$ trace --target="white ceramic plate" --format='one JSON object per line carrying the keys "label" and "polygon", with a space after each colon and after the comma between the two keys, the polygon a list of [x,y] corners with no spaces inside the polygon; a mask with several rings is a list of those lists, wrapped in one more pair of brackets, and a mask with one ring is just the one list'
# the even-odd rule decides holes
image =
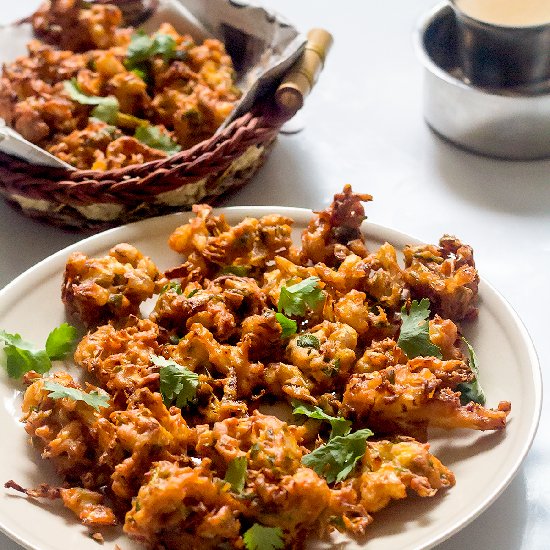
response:
{"label": "white ceramic plate", "polygon": [[[432,450],[456,475],[456,486],[431,498],[414,497],[395,503],[376,515],[365,542],[351,542],[338,548],[380,550],[415,550],[434,546],[462,528],[489,506],[510,482],[528,451],[536,431],[541,407],[541,375],[535,351],[526,330],[510,306],[490,285],[482,281],[480,288],[480,313],[477,321],[464,326],[464,333],[476,350],[480,365],[480,379],[487,395],[488,405],[495,408],[500,400],[511,400],[512,410],[506,430],[501,433],[464,432],[436,433],[431,435]],[[89,255],[101,255],[118,242],[129,242],[151,257],[161,269],[176,265],[180,258],[167,247],[167,238],[174,228],[188,220],[189,214],[184,213],[148,220],[110,230],[82,241],[50,257],[23,274],[0,292],[0,327],[9,332],[18,332],[26,339],[42,345],[50,330],[66,320],[60,297],[60,288],[64,266],[70,252],[79,250]],[[5,490],[0,490],[0,528],[9,536],[25,547],[38,550],[64,550],[68,548],[98,550],[98,546],[70,512],[50,503],[39,504]],[[28,443],[26,434],[18,419],[20,415],[21,388],[0,372],[0,427],[2,435],[2,451],[0,455],[0,481],[14,480],[24,486],[34,486],[42,482],[58,483],[50,465],[44,462]],[[309,222],[311,212],[303,209],[268,207],[236,207],[222,210],[232,224],[247,216],[259,216],[274,212],[293,217],[297,233]],[[400,233],[371,223],[365,223],[365,233],[372,246],[388,241],[399,248],[416,240]],[[112,548],[115,541],[125,550],[140,548],[114,529],[106,534],[106,548]]]}

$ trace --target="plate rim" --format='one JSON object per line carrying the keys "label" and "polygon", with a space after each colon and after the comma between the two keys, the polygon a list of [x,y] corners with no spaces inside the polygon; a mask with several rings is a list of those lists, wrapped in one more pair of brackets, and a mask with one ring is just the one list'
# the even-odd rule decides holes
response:
{"label": "plate rim", "polygon": [[[528,353],[528,362],[531,367],[534,399],[532,416],[527,434],[512,466],[486,498],[466,516],[462,516],[459,520],[451,522],[448,528],[435,535],[419,548],[427,550],[448,539],[463,529],[491,506],[504,491],[517,474],[531,447],[538,429],[542,410],[543,380],[540,361],[532,339],[525,325],[516,311],[502,294],[484,277],[480,276],[480,294],[505,309]],[[5,301],[9,303],[11,292],[23,282],[28,282],[40,277],[43,272],[54,271],[59,273],[59,267],[65,265],[67,257],[72,252],[90,247],[98,249],[110,247],[117,243],[117,233],[129,234],[124,240],[131,240],[132,233],[144,234],[149,226],[153,227],[160,222],[164,225],[171,220],[184,222],[194,215],[190,210],[145,219],[112,228],[84,238],[63,248],[38,262],[19,275],[0,290],[0,309],[4,310]],[[276,213],[293,218],[297,225],[302,224],[306,226],[314,212],[306,208],[283,206],[263,206],[236,206],[212,209],[215,214],[225,214],[230,216],[257,217],[263,215]],[[368,238],[370,229],[376,234],[376,238],[390,242],[405,241],[415,245],[424,241],[401,231],[369,220],[364,220],[361,230]],[[0,531],[17,543],[30,550],[40,550],[5,524],[3,518],[0,518]]]}

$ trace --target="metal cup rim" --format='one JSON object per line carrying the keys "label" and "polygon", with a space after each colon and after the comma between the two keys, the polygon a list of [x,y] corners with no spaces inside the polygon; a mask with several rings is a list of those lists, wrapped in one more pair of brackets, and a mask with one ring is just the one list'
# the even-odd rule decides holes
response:
{"label": "metal cup rim", "polygon": [[478,19],[466,13],[456,4],[456,0],[448,0],[448,3],[458,17],[465,19],[469,23],[473,23],[485,27],[493,29],[502,29],[504,32],[509,31],[513,32],[516,31],[541,31],[550,27],[550,17],[547,22],[533,25],[512,25],[492,23],[482,19]]}

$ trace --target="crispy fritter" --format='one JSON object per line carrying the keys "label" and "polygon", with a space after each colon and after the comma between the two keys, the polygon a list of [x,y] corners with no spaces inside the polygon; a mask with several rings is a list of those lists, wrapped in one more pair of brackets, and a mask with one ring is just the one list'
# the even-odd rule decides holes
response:
{"label": "crispy fritter", "polygon": [[[351,327],[343,323],[331,323],[325,320],[323,323],[300,335],[291,338],[286,351],[286,357],[289,363],[294,365],[318,386],[324,390],[334,384],[334,380],[341,378],[347,379],[348,374],[356,360],[355,351],[357,344],[357,332]],[[311,339],[305,340],[309,334]]]}
{"label": "crispy fritter", "polygon": [[42,484],[38,487],[33,489],[26,489],[12,481],[8,481],[5,485],[6,488],[11,488],[23,493],[32,498],[53,500],[62,499],[64,505],[74,513],[84,525],[92,527],[98,527],[114,525],[118,522],[112,509],[104,505],[105,497],[101,493],[78,487],[67,488],[53,487],[46,484]]}
{"label": "crispy fritter", "polygon": [[235,336],[239,336],[241,324],[251,316],[262,314],[266,307],[267,298],[254,279],[232,275],[223,275],[208,283],[204,289],[196,288],[189,292],[183,292],[179,286],[167,287],[159,297],[150,318],[164,328],[182,335],[195,323],[199,323],[210,330],[219,341],[226,341]]}
{"label": "crispy fritter", "polygon": [[215,424],[212,430],[199,429],[197,452],[201,454],[205,453],[212,461],[212,465],[220,474],[225,472],[230,461],[238,457],[246,457],[248,470],[245,486],[243,492],[244,515],[267,526],[281,527],[287,534],[288,547],[294,547],[294,542],[303,537],[313,528],[317,526],[317,521],[330,503],[330,491],[326,481],[309,468],[302,467],[300,460],[306,451],[300,444],[305,430],[287,424],[272,416],[255,413],[251,417],[240,419],[229,419]]}
{"label": "crispy fritter", "polygon": [[129,401],[127,410],[112,413],[109,418],[109,425],[102,419],[98,427],[100,431],[99,449],[101,453],[98,460],[100,464],[105,464],[112,471],[111,480],[111,491],[121,499],[129,500],[136,495],[143,482],[143,477],[149,470],[154,462],[160,460],[176,460],[186,457],[188,444],[193,439],[192,434],[181,414],[181,410],[174,408],[167,410],[162,401],[160,394],[151,392],[146,387],[134,393]]}
{"label": "crispy fritter", "polygon": [[302,255],[304,262],[309,261],[316,263],[321,262],[331,267],[341,264],[349,253],[353,253],[362,257],[367,256],[367,250],[364,243],[364,238],[360,229],[361,224],[365,218],[365,212],[361,201],[371,201],[373,196],[366,194],[354,194],[350,185],[345,185],[342,193],[335,194],[333,203],[325,210],[317,213],[302,234]]}
{"label": "crispy fritter", "polygon": [[154,366],[151,360],[151,354],[159,355],[162,349],[159,341],[161,337],[160,328],[153,322],[144,319],[130,318],[126,327],[117,329],[111,324],[103,325],[93,332],[88,333],[77,346],[74,357],[75,363],[95,376],[106,389],[117,398],[129,396],[138,389],[150,385],[158,389],[158,368]]}
{"label": "crispy fritter", "polygon": [[474,402],[461,406],[459,395],[442,384],[441,373],[453,377],[456,386],[457,381],[469,381],[470,369],[460,361],[443,361],[433,358],[416,358],[403,365],[397,365],[373,372],[353,375],[348,382],[343,398],[343,414],[380,433],[399,433],[412,435],[421,440],[425,440],[428,426],[450,429],[457,428],[465,428],[477,430],[499,430],[505,427],[509,404],[502,402],[497,409],[488,409]]}
{"label": "crispy fritter", "polygon": [[362,459],[359,473],[346,480],[336,489],[332,490],[332,510],[342,517],[345,528],[358,535],[364,534],[365,529],[372,520],[371,514],[376,512],[387,506],[391,500],[406,498],[410,489],[422,497],[430,497],[435,495],[438,490],[453,486],[455,482],[454,474],[433,455],[429,453],[429,445],[420,443],[411,438],[399,437],[392,440],[384,440],[373,442],[367,442],[366,452]]}
{"label": "crispy fritter", "polygon": [[300,445],[304,429],[288,424],[271,415],[265,415],[256,411],[253,415],[242,419],[233,418],[215,423],[210,431],[207,426],[198,426],[197,452],[211,459],[214,467],[224,475],[230,461],[240,456],[246,456],[249,468],[254,471],[267,471],[271,477],[277,477],[294,472],[300,465],[300,460],[306,450]]}
{"label": "crispy fritter", "polygon": [[456,321],[475,318],[477,314],[477,296],[479,280],[473,257],[473,251],[471,247],[460,242],[457,238],[446,235],[440,239],[439,246],[432,245],[408,246],[403,250],[406,268],[404,272],[405,279],[411,290],[413,297],[420,298],[429,298],[435,312],[444,318]]}
{"label": "crispy fritter", "polygon": [[139,305],[158,291],[164,282],[157,268],[150,258],[146,257],[134,247],[128,244],[119,244],[111,249],[107,256],[98,259],[90,258],[79,252],[72,253],[66,265],[62,289],[62,299],[65,304],[69,314],[74,316],[89,328],[114,320],[123,319],[139,313]]}
{"label": "crispy fritter", "polygon": [[270,363],[266,366],[263,374],[265,387],[269,394],[279,398],[284,398],[290,401],[293,399],[314,404],[317,402],[315,397],[310,392],[314,392],[315,386],[314,381],[306,376],[297,366],[280,362]]}
{"label": "crispy fritter", "polygon": [[[42,457],[51,461],[55,466],[57,471],[67,480],[92,487],[98,487],[105,482],[104,472],[99,469],[94,471],[94,451],[97,441],[97,422],[101,414],[93,409],[82,401],[75,401],[69,398],[55,399],[49,397],[42,378],[37,378],[26,390],[22,406],[23,415],[22,420],[25,424],[25,429],[36,446],[41,449]],[[69,374],[60,372],[53,375],[53,382],[69,388],[83,389]]]}
{"label": "crispy fritter", "polygon": [[288,254],[291,247],[291,219],[278,215],[268,215],[258,219],[246,218],[234,227],[229,226],[224,215],[217,216],[212,214],[212,208],[207,205],[194,205],[193,212],[197,215],[186,224],[179,227],[170,235],[169,246],[178,253],[186,255],[190,274],[195,267],[200,270],[203,277],[211,277],[224,268],[238,268],[253,271],[257,268],[262,269],[277,255],[284,256]]}
{"label": "crispy fritter", "polygon": [[93,4],[87,9],[83,9],[80,0],[49,0],[44,2],[32,16],[33,27],[36,34],[49,42],[74,51],[82,51],[99,48],[107,48],[116,44],[121,41],[117,31],[122,22],[122,13],[116,6]]}
{"label": "crispy fritter", "polygon": [[153,546],[161,545],[170,550],[182,550],[195,547],[207,550],[218,548],[225,543],[234,548],[243,548],[242,539],[240,535],[240,521],[236,518],[244,505],[228,489],[228,485],[219,478],[215,478],[209,470],[207,461],[203,460],[197,467],[181,467],[169,461],[161,461],[154,464],[134,501],[131,509],[126,515],[124,531],[134,538]]}
{"label": "crispy fritter", "polygon": [[147,162],[168,157],[166,153],[150,147],[129,136],[125,136],[120,129],[97,120],[91,120],[85,128],[75,130],[61,139],[54,145],[48,147],[48,151],[62,160],[80,169],[99,169],[104,170],[123,167],[133,164]]}
{"label": "crispy fritter", "polygon": [[84,525],[97,526],[115,525],[117,522],[115,515],[111,508],[104,505],[104,496],[97,492],[81,488],[76,487],[67,489],[61,488],[60,492],[63,503],[67,508],[74,512]]}

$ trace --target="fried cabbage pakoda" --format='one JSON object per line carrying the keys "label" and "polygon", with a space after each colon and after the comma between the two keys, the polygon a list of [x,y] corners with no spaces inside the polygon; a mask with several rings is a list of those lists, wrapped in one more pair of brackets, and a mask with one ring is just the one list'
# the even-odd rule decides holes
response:
{"label": "fried cabbage pakoda", "polygon": [[73,360],[94,382],[82,385],[65,372],[48,375],[27,372],[22,421],[35,446],[56,468],[64,484],[25,489],[12,480],[6,485],[33,498],[60,499],[85,524],[97,530],[106,525],[121,523],[126,534],[152,548],[254,548],[255,537],[267,536],[281,547],[300,549],[309,537],[328,536],[335,529],[354,537],[364,536],[379,510],[413,493],[426,498],[455,485],[454,475],[429,449],[430,429],[504,430],[511,405],[505,401],[488,409],[478,388],[478,369],[470,349],[462,342],[460,322],[476,317],[478,277],[471,248],[446,235],[438,245],[406,246],[403,265],[392,243],[370,250],[360,229],[367,195],[356,195],[347,185],[327,210],[317,213],[303,233],[301,250],[291,242],[292,219],[276,215],[245,219],[233,226],[206,205],[195,206],[193,218],[173,231],[168,245],[182,256],[180,264],[161,272],[150,259],[129,244],[118,244],[105,257],[91,258],[77,252],[68,259],[61,293],[68,312],[89,329],[76,348]]}

